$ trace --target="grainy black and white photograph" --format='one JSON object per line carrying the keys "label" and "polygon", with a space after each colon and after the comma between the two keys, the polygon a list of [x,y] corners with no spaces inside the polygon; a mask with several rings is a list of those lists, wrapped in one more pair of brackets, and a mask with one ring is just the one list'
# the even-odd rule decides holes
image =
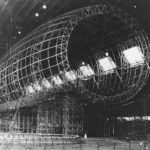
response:
{"label": "grainy black and white photograph", "polygon": [[150,0],[0,0],[0,150],[150,150],[150,49]]}

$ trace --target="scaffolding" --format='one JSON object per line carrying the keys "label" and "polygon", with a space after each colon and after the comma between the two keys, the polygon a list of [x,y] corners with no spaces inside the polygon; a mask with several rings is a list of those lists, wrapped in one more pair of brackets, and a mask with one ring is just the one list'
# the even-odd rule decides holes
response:
{"label": "scaffolding", "polygon": [[66,134],[74,134],[81,135],[83,131],[83,104],[81,103],[81,99],[77,98],[77,99],[72,97],[70,98],[69,96],[65,96],[64,98],[63,107],[63,133]]}
{"label": "scaffolding", "polygon": [[54,134],[81,135],[83,131],[83,111],[82,102],[81,98],[76,98],[72,96],[68,95],[60,95],[56,96],[55,100],[48,100],[31,107],[27,107],[16,110],[18,111],[13,111],[2,113],[1,112],[1,117],[0,128],[2,132],[21,133],[33,133],[50,134]]}

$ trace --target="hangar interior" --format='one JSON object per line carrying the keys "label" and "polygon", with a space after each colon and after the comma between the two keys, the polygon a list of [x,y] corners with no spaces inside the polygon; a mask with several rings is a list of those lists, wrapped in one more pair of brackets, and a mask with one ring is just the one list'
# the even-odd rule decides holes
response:
{"label": "hangar interior", "polygon": [[[1,133],[23,133],[61,135],[74,135],[94,137],[111,137],[124,138],[128,137],[135,140],[146,139],[150,137],[150,96],[149,91],[150,87],[149,70],[150,48],[149,39],[150,33],[149,10],[150,4],[149,0],[141,1],[143,0],[85,0],[83,1],[71,0],[2,0],[0,2],[0,68],[0,129]],[[135,52],[130,54],[131,50]]]}

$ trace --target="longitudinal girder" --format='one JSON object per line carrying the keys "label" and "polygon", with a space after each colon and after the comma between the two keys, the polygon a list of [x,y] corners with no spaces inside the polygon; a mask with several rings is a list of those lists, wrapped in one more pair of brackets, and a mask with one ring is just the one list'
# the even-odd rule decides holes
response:
{"label": "longitudinal girder", "polygon": [[[47,22],[36,29],[15,45],[0,62],[0,110],[12,109],[16,108],[19,100],[21,99],[20,107],[28,105],[32,105],[44,99],[48,96],[54,97],[54,94],[58,92],[67,92],[75,89],[80,93],[92,99],[109,101],[113,102],[124,101],[134,96],[143,86],[148,78],[149,70],[149,42],[145,33],[141,28],[135,19],[120,9],[107,4],[103,4],[101,5],[97,5],[81,8],[62,15],[54,19]],[[75,74],[77,77],[76,81],[72,82],[71,83],[64,78],[64,72],[68,72],[74,69],[70,67],[70,63],[68,57],[68,44],[72,32],[79,22],[87,18],[98,15],[103,15],[102,14],[111,15],[120,19],[131,31],[128,36],[128,40],[120,43],[115,44],[118,57],[114,55],[112,59],[117,66],[117,68],[112,74],[102,73],[97,62],[103,56],[94,55],[95,63],[91,67],[96,73],[88,79],[80,78],[80,74],[79,70],[74,70]],[[144,57],[144,63],[136,67],[132,68],[123,61],[122,51],[134,46],[139,46]],[[63,83],[60,87],[56,86],[50,90],[44,89],[35,93],[30,95],[26,93],[26,88],[38,81],[40,84],[43,79],[44,78],[52,84],[53,77],[57,77],[59,76]],[[106,94],[100,93],[100,89],[107,90]],[[117,64],[119,60],[120,64]],[[111,81],[113,81],[113,86],[111,82]],[[109,51],[113,52],[111,49]]]}

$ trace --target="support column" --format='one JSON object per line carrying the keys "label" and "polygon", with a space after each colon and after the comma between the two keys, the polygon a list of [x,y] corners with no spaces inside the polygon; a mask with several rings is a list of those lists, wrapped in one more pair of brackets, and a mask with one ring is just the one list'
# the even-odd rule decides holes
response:
{"label": "support column", "polygon": [[34,117],[32,113],[31,120],[31,125],[32,125],[31,129],[31,133],[33,133],[34,128],[33,123]]}
{"label": "support column", "polygon": [[66,95],[68,96],[64,96],[63,101],[62,111],[63,113],[63,134],[71,134],[78,135],[82,134],[83,130],[83,106],[81,101],[82,100],[78,98],[74,95]]}
{"label": "support column", "polygon": [[6,127],[8,131],[6,132],[18,132],[18,111],[20,110],[17,110],[13,111],[6,113],[5,122],[7,122],[6,125]]}
{"label": "support column", "polygon": [[17,128],[19,129],[17,129],[19,133],[20,131],[20,110],[18,110],[18,117],[17,121],[18,119],[17,123],[18,122],[17,126],[19,126]]}
{"label": "support column", "polygon": [[62,107],[63,115],[63,134],[68,134],[69,132],[69,101],[68,97],[64,97],[63,100],[63,109]]}
{"label": "support column", "polygon": [[39,133],[40,131],[39,132],[40,128],[40,109],[41,111],[40,104],[37,109],[37,126],[36,133]]}
{"label": "support column", "polygon": [[48,116],[48,106],[46,106],[46,113],[45,111],[46,115],[45,113],[46,125],[46,133],[50,132],[49,131]]}
{"label": "support column", "polygon": [[22,124],[22,129],[24,133],[25,131],[25,114],[23,112],[22,118],[23,116],[22,121],[23,119]]}
{"label": "support column", "polygon": [[48,106],[47,105],[49,104],[45,103],[42,103],[38,105],[37,118],[37,132],[40,133],[48,133]]}
{"label": "support column", "polygon": [[27,114],[27,133],[31,132],[30,131],[30,117],[28,112]]}

